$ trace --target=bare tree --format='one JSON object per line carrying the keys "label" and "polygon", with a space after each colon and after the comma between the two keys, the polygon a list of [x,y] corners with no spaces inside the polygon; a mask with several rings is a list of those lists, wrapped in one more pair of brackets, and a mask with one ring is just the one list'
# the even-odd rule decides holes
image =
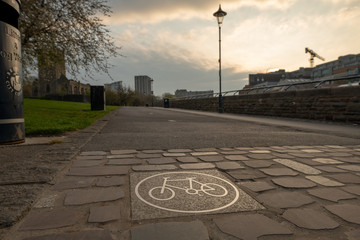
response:
{"label": "bare tree", "polygon": [[[109,33],[108,29],[102,22],[101,17],[110,17],[111,9],[107,4],[108,0],[26,0],[22,2],[22,12],[20,20],[20,30],[22,34],[22,56],[24,69],[28,71],[37,69],[38,64],[42,65],[51,64],[62,61],[65,56],[67,71],[74,76],[84,69],[89,76],[93,72],[104,72],[109,75],[108,70],[110,66],[109,59],[119,55],[119,48],[115,44]],[[59,58],[58,54],[59,52],[64,53]]]}

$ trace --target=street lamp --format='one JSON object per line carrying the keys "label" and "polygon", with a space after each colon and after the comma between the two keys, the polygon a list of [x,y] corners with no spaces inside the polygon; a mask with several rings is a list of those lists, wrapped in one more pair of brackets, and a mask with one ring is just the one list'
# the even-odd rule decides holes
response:
{"label": "street lamp", "polygon": [[222,97],[221,78],[221,25],[225,16],[227,15],[227,13],[221,9],[221,5],[219,5],[219,7],[218,11],[213,14],[217,19],[218,24],[219,28],[219,113],[223,113],[223,106]]}

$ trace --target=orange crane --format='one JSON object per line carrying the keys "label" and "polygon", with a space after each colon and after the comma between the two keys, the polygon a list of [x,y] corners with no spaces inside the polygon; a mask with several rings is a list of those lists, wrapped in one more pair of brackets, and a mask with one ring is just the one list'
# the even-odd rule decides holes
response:
{"label": "orange crane", "polygon": [[305,53],[310,53],[310,55],[311,55],[309,60],[310,62],[310,67],[313,68],[314,66],[314,58],[316,57],[323,61],[325,61],[325,59],[317,54],[317,53],[310,49],[306,47],[305,49]]}

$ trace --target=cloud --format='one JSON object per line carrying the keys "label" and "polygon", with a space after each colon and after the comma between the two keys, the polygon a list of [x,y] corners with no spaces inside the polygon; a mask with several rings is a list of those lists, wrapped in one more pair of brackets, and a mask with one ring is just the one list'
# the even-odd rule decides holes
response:
{"label": "cloud", "polygon": [[[133,23],[151,24],[158,23],[162,21],[183,20],[188,20],[193,18],[208,19],[213,17],[211,13],[215,12],[219,3],[219,0],[165,0],[167,1],[161,0],[111,0],[110,2],[113,12],[111,19],[106,19],[107,23],[114,25]],[[225,11],[229,11],[238,9],[244,6],[250,6],[262,9],[272,8],[286,10],[296,1],[294,0],[223,0],[221,3]]]}
{"label": "cloud", "polygon": [[[356,31],[360,22],[360,7],[355,4],[360,0],[222,0],[222,8],[228,13],[222,28],[222,61],[224,90],[232,90],[239,89],[245,84],[249,73],[264,72],[268,69],[275,68],[285,69],[289,71],[308,66],[308,55],[304,53],[304,48],[309,46],[329,61],[334,60],[339,56],[359,52],[360,48],[356,40],[360,38],[360,32]],[[114,13],[111,19],[110,27],[118,45],[123,46],[122,53],[127,58],[115,59],[114,63],[115,67],[111,71],[115,79],[124,81],[127,85],[133,85],[133,75],[145,74],[155,79],[154,90],[159,96],[164,92],[173,92],[177,89],[184,88],[191,90],[218,90],[218,28],[212,13],[216,11],[218,6],[218,1],[208,0],[111,0]],[[315,64],[320,64],[318,59]]]}

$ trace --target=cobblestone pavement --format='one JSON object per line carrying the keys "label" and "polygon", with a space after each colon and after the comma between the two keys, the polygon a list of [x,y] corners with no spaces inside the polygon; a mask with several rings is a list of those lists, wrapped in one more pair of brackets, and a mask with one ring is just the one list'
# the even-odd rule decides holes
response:
{"label": "cobblestone pavement", "polygon": [[360,145],[345,146],[328,145],[324,146],[290,146],[189,149],[147,150],[120,150],[114,149],[108,152],[98,151],[81,152],[72,161],[68,168],[61,172],[50,187],[46,188],[26,217],[9,231],[5,237],[6,240],[87,239],[122,240],[159,239],[229,240],[238,239],[347,239],[351,240],[360,239]]}

